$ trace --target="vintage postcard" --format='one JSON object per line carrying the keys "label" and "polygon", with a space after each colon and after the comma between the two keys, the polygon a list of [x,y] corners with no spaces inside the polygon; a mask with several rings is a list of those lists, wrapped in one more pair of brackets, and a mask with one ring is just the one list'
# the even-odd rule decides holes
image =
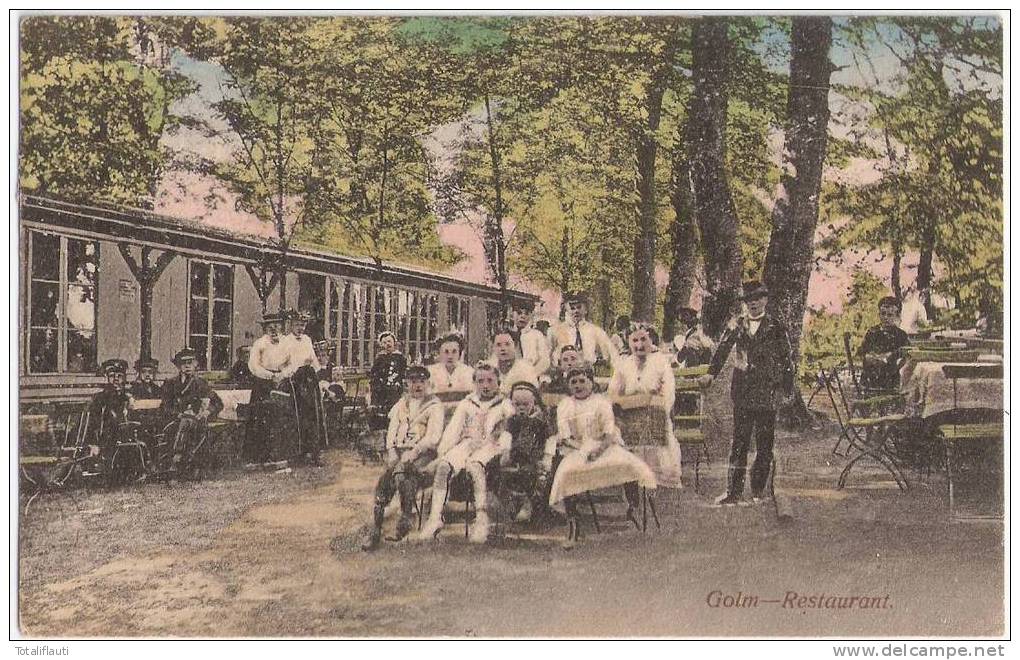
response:
{"label": "vintage postcard", "polygon": [[75,638],[973,638],[969,655],[993,655],[1008,631],[1006,543],[1004,179],[1004,42],[1010,30],[1006,14],[552,14],[516,14],[232,15],[16,14],[18,283],[17,562],[15,637],[41,640]]}

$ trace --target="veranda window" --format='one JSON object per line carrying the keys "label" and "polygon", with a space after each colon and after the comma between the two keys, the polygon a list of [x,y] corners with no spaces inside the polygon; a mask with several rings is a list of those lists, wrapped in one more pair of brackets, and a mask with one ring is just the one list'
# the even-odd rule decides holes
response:
{"label": "veranda window", "polygon": [[99,243],[31,230],[28,234],[29,278],[30,284],[28,318],[28,372],[33,374],[52,373],[94,373],[97,369],[97,337],[96,326]]}

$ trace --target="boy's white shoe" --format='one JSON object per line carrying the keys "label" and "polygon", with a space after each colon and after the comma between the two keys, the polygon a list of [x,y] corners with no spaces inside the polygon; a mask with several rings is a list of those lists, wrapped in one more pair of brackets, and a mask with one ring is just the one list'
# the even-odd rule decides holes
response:
{"label": "boy's white shoe", "polygon": [[490,523],[487,515],[484,511],[476,514],[476,519],[470,530],[469,541],[473,543],[480,544],[485,543],[488,539]]}
{"label": "boy's white shoe", "polygon": [[416,539],[422,541],[428,541],[434,539],[443,526],[442,520],[434,520],[430,518],[416,536]]}

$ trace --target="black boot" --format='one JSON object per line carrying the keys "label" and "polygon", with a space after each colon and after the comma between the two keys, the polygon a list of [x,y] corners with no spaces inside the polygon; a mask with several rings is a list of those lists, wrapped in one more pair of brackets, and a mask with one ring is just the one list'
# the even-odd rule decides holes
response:
{"label": "black boot", "polygon": [[368,537],[362,546],[362,550],[367,551],[372,551],[378,548],[382,539],[382,526],[385,513],[385,506],[378,504],[374,507],[373,526]]}

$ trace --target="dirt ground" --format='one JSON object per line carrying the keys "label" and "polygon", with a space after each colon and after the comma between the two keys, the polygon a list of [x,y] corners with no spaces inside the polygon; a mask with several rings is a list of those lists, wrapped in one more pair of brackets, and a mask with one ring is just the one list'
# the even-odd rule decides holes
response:
{"label": "dirt ground", "polygon": [[[781,522],[770,505],[713,508],[710,501],[722,489],[726,434],[712,433],[712,459],[697,494],[688,468],[688,489],[656,494],[662,529],[643,534],[627,527],[618,502],[599,502],[602,534],[585,521],[587,536],[580,547],[567,553],[558,546],[564,530],[557,526],[515,528],[483,547],[466,543],[461,524],[451,523],[437,542],[388,544],[372,555],[359,551],[378,468],[342,451],[327,452],[327,467],[280,474],[232,472],[199,484],[149,484],[110,493],[81,491],[40,497],[20,519],[20,618],[23,634],[30,637],[157,636],[163,637],[552,636],[994,636],[1003,634],[1003,524],[949,522],[943,481],[936,477],[903,494],[875,469],[857,472],[846,490],[833,489],[845,459],[832,455],[832,429],[779,437],[779,489],[793,520]],[[856,597],[853,609],[810,608],[810,602],[837,604],[830,597]]]}

